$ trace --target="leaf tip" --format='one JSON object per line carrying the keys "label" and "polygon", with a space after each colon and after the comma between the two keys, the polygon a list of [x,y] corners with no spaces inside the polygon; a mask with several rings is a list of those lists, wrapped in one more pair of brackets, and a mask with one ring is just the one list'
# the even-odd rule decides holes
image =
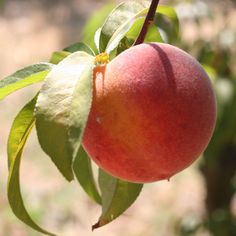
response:
{"label": "leaf tip", "polygon": [[92,231],[93,231],[98,228],[102,226],[100,223],[100,219],[96,224],[92,225]]}
{"label": "leaf tip", "polygon": [[[111,218],[110,220],[108,219],[103,219],[101,216],[99,220],[96,224],[92,225],[92,231],[94,231],[94,230],[99,228],[111,222]],[[111,216],[112,218],[114,217],[112,216]]]}

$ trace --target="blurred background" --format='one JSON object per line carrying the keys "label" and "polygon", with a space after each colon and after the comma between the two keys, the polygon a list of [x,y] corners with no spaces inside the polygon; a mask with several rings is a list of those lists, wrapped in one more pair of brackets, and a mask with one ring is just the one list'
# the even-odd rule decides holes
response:
{"label": "blurred background", "polygon": [[[52,163],[40,149],[34,131],[27,144],[22,163],[21,176],[22,190],[26,205],[35,220],[45,227],[61,236],[90,235],[99,236],[236,236],[236,197],[235,193],[236,185],[236,1],[230,0],[218,1],[180,0],[166,1],[162,0],[160,4],[168,4],[176,9],[180,22],[180,37],[176,37],[166,25],[162,25],[166,41],[182,48],[195,57],[202,63],[212,79],[217,94],[218,108],[218,120],[214,135],[204,155],[188,169],[173,177],[170,182],[164,181],[146,185],[141,195],[132,207],[122,216],[112,223],[91,233],[91,225],[97,221],[100,213],[99,207],[89,200],[76,182],[68,184],[60,175]],[[89,36],[90,27],[83,28],[92,15],[99,14],[94,18],[105,16],[111,7],[111,0],[50,0],[7,0],[0,2],[0,79],[27,65],[43,61],[48,61],[52,52],[60,50],[66,46]],[[40,87],[39,83],[19,91],[0,102],[0,161],[0,236],[36,236],[40,234],[32,230],[16,219],[11,211],[7,201],[7,161],[6,148],[7,138],[13,119],[20,109],[36,92]],[[112,1],[116,4],[120,1]]]}

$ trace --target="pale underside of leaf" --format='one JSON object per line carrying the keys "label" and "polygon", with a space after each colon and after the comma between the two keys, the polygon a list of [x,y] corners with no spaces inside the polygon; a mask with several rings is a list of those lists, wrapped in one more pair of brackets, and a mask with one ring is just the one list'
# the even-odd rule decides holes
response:
{"label": "pale underside of leaf", "polygon": [[145,16],[148,10],[148,8],[146,8],[135,15],[126,22],[120,26],[112,36],[109,41],[105,50],[108,54],[109,53],[116,48],[120,41],[125,35],[129,30],[134,23],[136,19],[140,18]]}
{"label": "pale underside of leaf", "polygon": [[[108,17],[101,30],[100,41],[100,51],[104,51],[110,54],[117,47],[120,42],[126,35],[138,19],[145,17],[148,11],[150,2],[145,1],[141,2],[137,1],[135,3],[132,1],[128,1],[121,4],[116,8],[113,11]],[[178,20],[176,13],[173,8],[166,6],[159,6],[157,9],[157,13],[164,15],[169,18],[175,27],[177,32],[179,27]],[[153,24],[150,27],[149,31],[152,31],[152,36],[151,34],[147,35],[147,39],[145,39],[145,42],[150,42],[152,39],[152,42],[161,42],[163,41],[158,29],[158,27]],[[140,25],[140,31],[142,26]]]}
{"label": "pale underside of leaf", "polygon": [[132,183],[121,180],[111,176],[100,169],[99,172],[99,185],[101,190],[102,198],[102,214],[99,219],[98,223],[93,226],[93,229],[95,229],[109,223],[119,216],[132,205],[132,203],[136,200],[140,193],[142,189],[143,184]]}
{"label": "pale underside of leaf", "polygon": [[[62,61],[49,73],[41,90],[37,101],[35,113],[36,115],[36,127],[39,141],[43,150],[50,156],[52,160],[64,176],[69,181],[73,179],[72,165],[73,157],[68,140],[68,131],[71,125],[76,124],[77,131],[83,129],[79,122],[73,121],[74,115],[77,111],[73,111],[73,109],[78,110],[77,104],[90,104],[92,98],[85,99],[87,95],[90,96],[92,88],[86,88],[86,86],[90,86],[91,82],[91,78],[88,78],[92,72],[94,61],[94,57],[91,56],[84,52],[75,52],[67,57]],[[80,122],[87,120],[87,114],[82,113],[90,109],[90,107],[80,112]],[[78,97],[79,101],[75,101],[74,97]],[[77,147],[79,141],[75,141]],[[77,92],[81,92],[81,94],[77,94]],[[81,138],[77,135],[79,139]]]}
{"label": "pale underside of leaf", "polygon": [[20,112],[15,119],[12,126],[8,141],[8,163],[9,167],[8,188],[8,197],[10,205],[15,215],[22,221],[34,229],[42,233],[50,235],[55,235],[39,227],[31,217],[27,211],[24,205],[21,192],[20,185],[20,167],[23,149],[30,133],[34,125],[35,120],[33,114],[35,104],[36,100],[36,96],[32,101],[27,104]]}
{"label": "pale underside of leaf", "polygon": [[105,51],[108,52],[112,51],[117,45],[115,47],[115,44],[119,42],[124,36],[125,34],[131,26],[133,22],[132,21],[134,20],[141,15],[142,15],[143,10],[147,9],[149,7],[150,3],[147,1],[126,1],[128,2],[121,3],[118,7],[114,9],[108,17],[103,26],[101,32],[100,42],[99,47],[101,52]]}
{"label": "pale underside of leaf", "polygon": [[101,31],[102,29],[100,26],[100,29],[99,27],[95,33],[94,38],[94,42],[96,47],[98,51],[98,53],[102,53],[100,52],[99,43],[101,35]]}
{"label": "pale underside of leaf", "polygon": [[94,60],[92,57],[91,60],[87,65],[83,72],[81,73],[79,81],[76,85],[72,96],[70,110],[70,114],[68,122],[69,127],[68,130],[68,139],[71,152],[72,150],[73,159],[77,156],[77,152],[78,152],[83,134],[87,121],[92,104],[93,86],[93,76]]}
{"label": "pale underside of leaf", "polygon": [[5,78],[1,80],[0,81],[0,100],[7,96],[8,95],[22,88],[30,85],[44,80],[46,76],[53,67],[53,64],[47,63],[41,63],[33,65],[24,68]]}

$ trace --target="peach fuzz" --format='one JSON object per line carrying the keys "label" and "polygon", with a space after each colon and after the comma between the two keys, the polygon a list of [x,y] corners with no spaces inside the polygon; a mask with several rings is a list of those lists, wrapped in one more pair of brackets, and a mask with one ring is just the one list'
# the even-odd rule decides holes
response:
{"label": "peach fuzz", "polygon": [[169,178],[187,167],[197,159],[207,146],[212,135],[216,118],[216,104],[215,97],[210,80],[201,66],[193,57],[181,50],[171,45],[158,43],[152,43],[135,46],[123,52],[105,66],[96,68],[94,72],[94,83],[93,102],[83,139],[83,145],[90,157],[104,170],[114,176],[127,181],[145,183]]}

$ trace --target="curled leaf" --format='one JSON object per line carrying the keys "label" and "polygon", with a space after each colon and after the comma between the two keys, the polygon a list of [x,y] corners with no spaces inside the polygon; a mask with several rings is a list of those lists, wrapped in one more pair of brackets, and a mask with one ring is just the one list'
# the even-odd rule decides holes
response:
{"label": "curled leaf", "polygon": [[121,3],[118,7],[117,7],[113,10],[107,18],[103,26],[102,27],[99,46],[100,52],[105,52],[105,51],[109,53],[119,44],[120,40],[124,37],[126,33],[130,28],[136,19],[137,19],[142,16],[145,16],[148,10],[148,8],[150,4],[148,1],[129,1]]}
{"label": "curled leaf", "polygon": [[76,43],[75,43],[63,49],[63,51],[69,52],[72,53],[79,51],[82,51],[88,53],[90,55],[94,56],[94,52],[93,51],[88,45],[82,42],[78,42]]}
{"label": "curled leaf", "polygon": [[38,82],[43,81],[49,72],[53,67],[53,64],[47,63],[40,63],[33,65],[29,66],[17,71],[13,74],[1,80],[0,81],[0,100],[1,100],[8,95],[20,89],[30,85]]}
{"label": "curled leaf", "polygon": [[8,199],[13,212],[20,220],[34,229],[42,233],[49,235],[55,235],[39,227],[31,217],[25,208],[21,193],[19,177],[20,175],[20,167],[23,149],[30,133],[34,125],[35,121],[33,114],[35,104],[36,100],[36,96],[34,99],[27,104],[23,108],[16,117],[13,123],[10,133],[8,141],[8,163],[9,167],[8,188]]}
{"label": "curled leaf", "polygon": [[100,169],[99,176],[99,185],[101,190],[102,198],[102,213],[100,217],[98,222],[91,229],[95,229],[109,223],[119,216],[132,205],[132,203],[136,200],[142,189],[142,184],[131,183],[126,181],[120,180],[106,173]]}
{"label": "curled leaf", "polygon": [[[130,34],[135,38],[138,37],[133,34],[138,35],[141,29],[142,25],[140,22],[144,21],[144,19],[148,11],[151,2],[145,1],[134,1],[130,0],[122,3],[117,7],[110,13],[101,29],[101,32],[99,42],[99,46],[100,52],[106,52],[110,54],[119,44],[122,39]],[[162,23],[163,21],[159,22],[158,20],[155,21],[156,25],[152,24],[149,28],[149,32],[146,37],[145,42],[163,42],[162,38],[159,32],[159,23],[165,28],[172,37],[178,35],[179,27],[179,23],[177,15],[174,9],[167,6],[162,5],[158,7],[156,13],[158,14],[155,16],[166,16],[171,23],[170,27],[164,27]],[[175,32],[174,33],[168,28],[172,27]]]}
{"label": "curled leaf", "polygon": [[[35,111],[36,119],[36,127],[39,141],[42,148],[51,158],[65,178],[70,182],[73,178],[72,163],[80,144],[80,139],[83,132],[83,128],[85,127],[92,99],[92,74],[94,63],[94,57],[80,51],[71,54],[59,63],[48,75],[38,97]],[[67,140],[71,140],[72,144]],[[72,150],[73,147],[77,150]]]}

